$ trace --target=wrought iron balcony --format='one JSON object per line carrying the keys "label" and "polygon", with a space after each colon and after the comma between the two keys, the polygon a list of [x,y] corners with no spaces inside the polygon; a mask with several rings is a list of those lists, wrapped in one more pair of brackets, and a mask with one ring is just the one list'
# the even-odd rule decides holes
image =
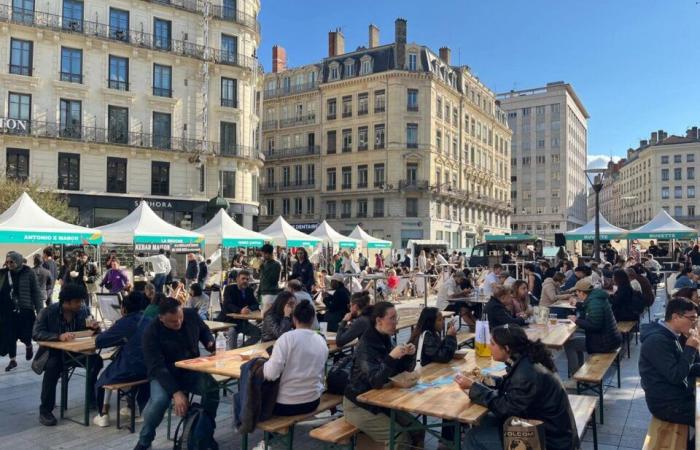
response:
{"label": "wrought iron balcony", "polygon": [[265,154],[267,160],[275,160],[287,158],[303,157],[313,155],[320,155],[320,146],[305,146],[303,147],[298,147],[283,149],[267,150]]}
{"label": "wrought iron balcony", "polygon": [[[260,26],[255,16],[238,10],[220,5],[210,5],[209,13],[213,17],[219,20],[233,22],[251,29],[258,33],[260,32]],[[148,2],[170,6],[180,9],[200,14],[200,15],[205,13],[204,1],[200,0],[143,0]]]}
{"label": "wrought iron balcony", "polygon": [[414,192],[426,190],[428,189],[429,184],[427,180],[404,179],[399,181],[399,189],[405,191]]}
{"label": "wrought iron balcony", "polygon": [[[229,51],[206,47],[187,41],[176,40],[162,35],[158,36],[140,31],[111,26],[107,24],[71,18],[39,11],[26,10],[6,5],[0,5],[0,22],[6,22],[70,33],[82,34],[89,37],[119,42],[136,47],[160,51],[203,60],[210,60],[220,64],[232,65],[257,71],[260,67],[257,58],[236,54]],[[158,1],[152,0],[156,3],[169,3],[166,1]],[[176,0],[183,4],[183,0]]]}
{"label": "wrought iron balcony", "polygon": [[296,126],[301,126],[315,123],[315,114],[309,114],[301,116],[285,119],[279,121],[279,128],[286,128]]}
{"label": "wrought iron balcony", "polygon": [[276,120],[267,120],[262,122],[262,127],[264,131],[267,130],[276,129],[278,125],[278,121]]}
{"label": "wrought iron balcony", "polygon": [[285,86],[274,89],[269,89],[264,91],[264,98],[267,99],[282,97],[307,92],[314,90],[318,88],[318,83],[306,83],[302,84],[297,84],[284,87]]}
{"label": "wrought iron balcony", "polygon": [[302,180],[286,183],[281,182],[279,183],[267,183],[261,186],[261,191],[265,193],[283,192],[296,191],[316,189],[316,185],[314,181]]}

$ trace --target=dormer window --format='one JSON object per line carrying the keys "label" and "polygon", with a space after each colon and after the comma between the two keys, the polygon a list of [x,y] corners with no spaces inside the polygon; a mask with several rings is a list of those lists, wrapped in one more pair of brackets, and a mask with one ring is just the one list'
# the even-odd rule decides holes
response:
{"label": "dormer window", "polygon": [[345,76],[346,78],[355,76],[355,68],[354,61],[350,59],[351,60],[346,60],[344,64],[345,68]]}
{"label": "dormer window", "polygon": [[329,79],[332,81],[340,79],[339,74],[339,64],[336,62],[332,62],[329,68]]}
{"label": "dormer window", "polygon": [[364,56],[361,60],[361,64],[360,75],[367,75],[372,73],[373,69],[373,63],[372,58],[368,56]]}

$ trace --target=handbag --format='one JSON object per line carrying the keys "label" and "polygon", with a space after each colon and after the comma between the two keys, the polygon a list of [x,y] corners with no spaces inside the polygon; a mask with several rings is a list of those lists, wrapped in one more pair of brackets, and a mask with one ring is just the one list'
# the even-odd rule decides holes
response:
{"label": "handbag", "polygon": [[416,353],[416,358],[415,371],[420,371],[422,367],[422,352],[425,335],[426,335],[427,331],[424,331],[421,335],[419,339],[418,345]]}
{"label": "handbag", "polygon": [[43,373],[49,357],[49,353],[48,348],[40,347],[37,352],[31,364],[31,368],[37,375],[41,375]]}
{"label": "handbag", "polygon": [[503,450],[546,450],[546,445],[544,422],[537,420],[524,419],[516,417],[509,417],[505,422],[503,426]]}
{"label": "handbag", "polygon": [[475,347],[476,355],[480,357],[491,357],[491,350],[489,346],[490,340],[490,333],[489,324],[488,320],[476,320]]}

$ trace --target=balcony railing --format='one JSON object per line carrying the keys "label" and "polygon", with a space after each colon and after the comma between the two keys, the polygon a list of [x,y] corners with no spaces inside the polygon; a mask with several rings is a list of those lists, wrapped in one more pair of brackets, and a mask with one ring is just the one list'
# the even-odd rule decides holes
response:
{"label": "balcony railing", "polygon": [[125,81],[113,79],[109,79],[108,82],[108,87],[111,89],[119,90],[124,91],[129,91],[129,85],[128,81]]}
{"label": "balcony railing", "polygon": [[266,159],[269,160],[273,160],[286,158],[301,157],[312,155],[320,155],[320,146],[306,146],[304,147],[298,147],[282,149],[271,150],[265,151]]}
{"label": "balcony railing", "polygon": [[[191,42],[164,38],[140,31],[113,27],[107,24],[70,18],[44,12],[19,9],[6,5],[0,5],[0,22],[11,22],[29,26],[85,35],[90,37],[112,41],[118,41],[132,46],[166,52],[188,57],[204,60],[211,60],[217,63],[237,66],[258,71],[259,65],[257,58],[235,54],[229,51],[206,47]],[[157,3],[168,3],[164,1],[153,1]]]}
{"label": "balcony railing", "polygon": [[315,114],[310,114],[302,116],[285,119],[279,121],[279,128],[285,128],[289,127],[306,125],[315,123]]}
{"label": "balcony railing", "polygon": [[236,145],[229,145],[222,149],[219,143],[197,139],[183,138],[130,131],[113,127],[113,129],[84,126],[76,123],[62,124],[54,122],[36,121],[28,121],[25,129],[0,129],[0,134],[38,138],[63,139],[78,141],[88,143],[126,145],[133,147],[149,148],[187,152],[191,153],[211,151],[222,156],[231,156],[252,159],[260,159],[261,156],[258,151],[248,146]]}
{"label": "balcony railing", "polygon": [[83,80],[83,78],[82,74],[67,72],[60,72],[60,80],[66,82],[82,84]]}
{"label": "balcony railing", "polygon": [[284,192],[302,190],[306,190],[315,189],[317,184],[313,181],[302,180],[304,181],[285,183],[278,183],[271,185],[265,185],[269,192],[277,192],[275,191]]}
{"label": "balcony railing", "polygon": [[276,120],[265,120],[267,121],[263,121],[262,126],[263,130],[267,130],[276,129],[278,125],[278,121]]}
{"label": "balcony railing", "polygon": [[419,191],[428,189],[429,184],[427,180],[404,179],[399,181],[399,189],[407,191]]}
{"label": "balcony railing", "polygon": [[9,64],[9,73],[14,74],[28,76],[32,76],[33,68],[30,66],[21,65]]}
{"label": "balcony railing", "polygon": [[221,106],[226,107],[233,108],[237,108],[238,104],[236,99],[233,99],[221,98]]}
{"label": "balcony railing", "polygon": [[159,87],[153,87],[153,95],[155,96],[172,98],[172,89],[165,88]]}
{"label": "balcony railing", "polygon": [[[255,16],[232,8],[228,8],[221,5],[210,5],[210,14],[215,18],[220,20],[233,22],[251,29],[259,33],[260,31],[260,26]],[[148,2],[166,5],[200,14],[204,14],[204,2],[201,0],[144,0]]]}
{"label": "balcony railing", "polygon": [[318,88],[318,83],[305,83],[303,84],[291,85],[287,87],[282,87],[274,89],[264,90],[264,98],[267,99],[280,97],[297,94],[314,90]]}

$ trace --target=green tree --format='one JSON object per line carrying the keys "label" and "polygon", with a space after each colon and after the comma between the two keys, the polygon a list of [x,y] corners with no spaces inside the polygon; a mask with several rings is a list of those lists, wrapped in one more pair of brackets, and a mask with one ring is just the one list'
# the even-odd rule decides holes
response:
{"label": "green tree", "polygon": [[77,225],[77,216],[69,207],[66,196],[58,193],[42,189],[38,182],[29,180],[23,181],[5,178],[0,178],[0,213],[5,211],[25,192],[45,211],[50,215],[62,221]]}

